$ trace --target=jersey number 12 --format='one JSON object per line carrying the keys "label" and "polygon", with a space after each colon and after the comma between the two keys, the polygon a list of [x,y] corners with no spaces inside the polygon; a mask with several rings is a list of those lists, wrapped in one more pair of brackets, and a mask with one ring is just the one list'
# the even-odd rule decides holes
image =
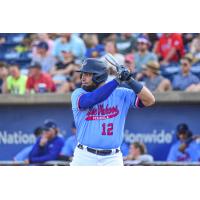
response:
{"label": "jersey number 12", "polygon": [[110,124],[103,123],[102,126],[102,135],[113,135],[113,123],[108,123]]}

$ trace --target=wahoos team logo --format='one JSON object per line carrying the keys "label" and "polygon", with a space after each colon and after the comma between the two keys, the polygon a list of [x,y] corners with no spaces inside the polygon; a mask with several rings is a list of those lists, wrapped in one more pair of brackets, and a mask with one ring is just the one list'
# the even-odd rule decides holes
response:
{"label": "wahoos team logo", "polygon": [[89,110],[86,117],[86,120],[103,120],[112,118],[116,117],[119,113],[118,107],[117,106],[109,107],[108,104],[105,108],[103,105],[104,104],[101,104],[97,106],[97,108],[95,107]]}

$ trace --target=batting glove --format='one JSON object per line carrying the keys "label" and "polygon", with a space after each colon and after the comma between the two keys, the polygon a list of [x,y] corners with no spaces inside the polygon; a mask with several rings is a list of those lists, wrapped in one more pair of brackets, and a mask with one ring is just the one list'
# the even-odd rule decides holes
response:
{"label": "batting glove", "polygon": [[122,83],[122,81],[126,81],[130,80],[130,79],[132,75],[125,66],[121,65],[118,67],[117,77]]}

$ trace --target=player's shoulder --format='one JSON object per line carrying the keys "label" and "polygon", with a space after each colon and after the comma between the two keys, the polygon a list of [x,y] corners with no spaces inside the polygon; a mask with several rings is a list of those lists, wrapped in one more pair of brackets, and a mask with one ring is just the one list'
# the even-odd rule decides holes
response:
{"label": "player's shoulder", "polygon": [[71,98],[78,96],[76,95],[80,95],[86,93],[86,91],[81,88],[78,88],[73,91],[71,96],[73,97]]}

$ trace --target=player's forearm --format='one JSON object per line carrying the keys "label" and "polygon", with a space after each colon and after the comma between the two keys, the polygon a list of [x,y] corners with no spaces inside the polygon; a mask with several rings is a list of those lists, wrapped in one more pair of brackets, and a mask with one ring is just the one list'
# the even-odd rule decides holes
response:
{"label": "player's forearm", "polygon": [[150,106],[154,104],[155,103],[155,99],[152,93],[144,86],[139,82],[132,78],[130,78],[127,82],[128,84],[131,88],[137,95],[141,102],[142,102],[143,106]]}
{"label": "player's forearm", "polygon": [[155,98],[149,89],[147,89],[144,85],[140,93],[137,94],[137,95],[142,102],[146,107],[149,106],[153,105],[155,102]]}
{"label": "player's forearm", "polygon": [[82,95],[79,100],[79,108],[82,109],[87,109],[94,106],[95,105],[107,99],[117,87],[120,84],[115,80],[113,80],[96,89],[92,92],[87,93]]}

